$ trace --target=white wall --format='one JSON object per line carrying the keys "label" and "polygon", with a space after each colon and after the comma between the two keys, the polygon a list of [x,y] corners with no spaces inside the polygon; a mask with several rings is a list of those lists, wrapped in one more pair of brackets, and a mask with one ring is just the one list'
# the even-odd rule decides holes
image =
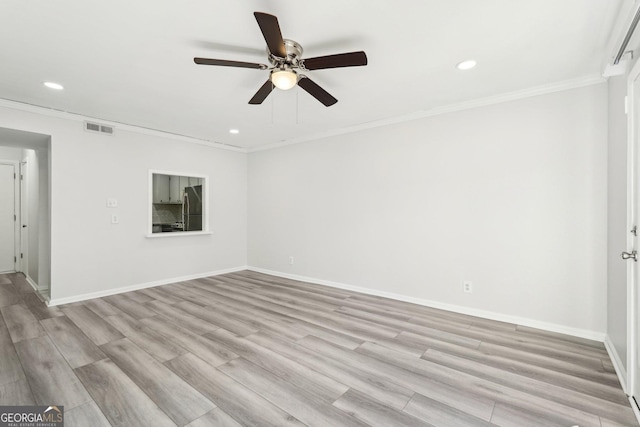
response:
{"label": "white wall", "polygon": [[[116,128],[116,135],[111,137],[83,132],[81,122],[0,106],[0,127],[41,133],[51,136],[51,158],[46,160],[51,166],[51,297],[53,301],[124,287],[236,268],[246,265],[246,180],[246,154]],[[175,170],[207,175],[210,179],[210,224],[213,235],[152,238],[145,237],[148,229],[148,169]],[[115,209],[106,208],[107,197],[118,198],[119,207]],[[120,216],[120,224],[112,225],[109,220],[114,212]]]}
{"label": "white wall", "polygon": [[[602,84],[362,131],[249,155],[249,264],[253,267],[371,289],[602,334],[606,331],[607,87]],[[462,290],[462,280],[472,280],[475,292],[466,295]],[[294,265],[288,265],[288,256],[294,256]]]}

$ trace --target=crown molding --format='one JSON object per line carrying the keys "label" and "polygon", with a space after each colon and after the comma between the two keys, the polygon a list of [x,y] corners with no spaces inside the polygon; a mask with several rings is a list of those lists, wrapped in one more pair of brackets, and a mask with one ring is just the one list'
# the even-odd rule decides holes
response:
{"label": "crown molding", "polygon": [[246,149],[239,147],[217,142],[164,131],[118,122],[103,119],[49,108],[36,105],[0,98],[0,107],[4,107],[16,110],[24,111],[51,117],[80,122],[89,121],[98,122],[106,125],[113,126],[119,130],[123,130],[136,133],[203,145],[215,148],[246,153]]}
{"label": "crown molding", "polygon": [[579,78],[497,95],[434,108],[427,110],[420,110],[407,114],[345,127],[273,143],[266,144],[251,148],[244,148],[169,132],[127,124],[44,107],[0,98],[0,107],[4,107],[63,119],[81,122],[86,121],[96,121],[116,127],[118,130],[122,130],[208,146],[221,149],[245,153],[264,151],[356,132],[381,127],[432,117],[440,115],[498,104],[541,95],[605,83],[606,79],[599,75],[591,75]]}
{"label": "crown molding", "polygon": [[448,105],[427,110],[422,110],[398,116],[355,125],[302,137],[264,145],[247,149],[249,153],[275,149],[287,146],[365,130],[422,119],[435,116],[493,105],[542,95],[605,83],[606,79],[599,75],[592,75],[584,77],[526,89],[454,104]]}

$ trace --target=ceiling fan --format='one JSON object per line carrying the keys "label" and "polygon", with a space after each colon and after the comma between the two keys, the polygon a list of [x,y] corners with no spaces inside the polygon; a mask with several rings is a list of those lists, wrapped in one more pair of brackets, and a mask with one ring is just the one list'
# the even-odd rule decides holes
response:
{"label": "ceiling fan", "polygon": [[288,39],[283,39],[277,17],[273,15],[260,12],[253,12],[266,42],[268,59],[272,66],[270,67],[265,64],[206,58],[194,58],[195,64],[259,69],[264,70],[270,69],[270,75],[268,79],[250,100],[248,104],[261,104],[275,87],[284,90],[290,89],[297,84],[299,86],[327,107],[336,103],[337,99],[331,95],[308,77],[300,72],[314,70],[367,65],[367,58],[364,51],[352,52],[302,59],[303,48],[299,43]]}

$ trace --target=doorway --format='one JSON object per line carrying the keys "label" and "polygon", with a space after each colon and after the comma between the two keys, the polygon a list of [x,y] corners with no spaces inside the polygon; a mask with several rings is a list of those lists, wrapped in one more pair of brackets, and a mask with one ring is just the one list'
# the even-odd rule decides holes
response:
{"label": "doorway", "polygon": [[[11,173],[12,180],[15,172],[13,212],[10,219],[14,222],[12,235],[7,235],[0,218],[0,251],[4,250],[1,244],[6,234],[14,243],[14,249],[11,254],[12,270],[22,273],[30,284],[47,300],[51,299],[51,164],[51,136],[42,134],[5,128],[0,128],[0,159],[12,153],[13,169]],[[5,215],[3,211],[4,203],[0,203],[0,215]],[[0,188],[0,195],[8,190]],[[0,173],[8,175],[3,169]]]}

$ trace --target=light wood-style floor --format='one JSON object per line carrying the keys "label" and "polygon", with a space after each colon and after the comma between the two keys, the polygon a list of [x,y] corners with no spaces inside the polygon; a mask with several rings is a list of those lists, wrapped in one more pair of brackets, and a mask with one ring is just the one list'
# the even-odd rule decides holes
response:
{"label": "light wood-style floor", "polygon": [[606,427],[638,425],[602,343],[452,313],[391,300],[246,271],[168,285],[51,308],[42,304],[20,274],[0,275],[0,405],[64,405],[66,426],[260,426],[281,425],[348,426],[554,426]]}

